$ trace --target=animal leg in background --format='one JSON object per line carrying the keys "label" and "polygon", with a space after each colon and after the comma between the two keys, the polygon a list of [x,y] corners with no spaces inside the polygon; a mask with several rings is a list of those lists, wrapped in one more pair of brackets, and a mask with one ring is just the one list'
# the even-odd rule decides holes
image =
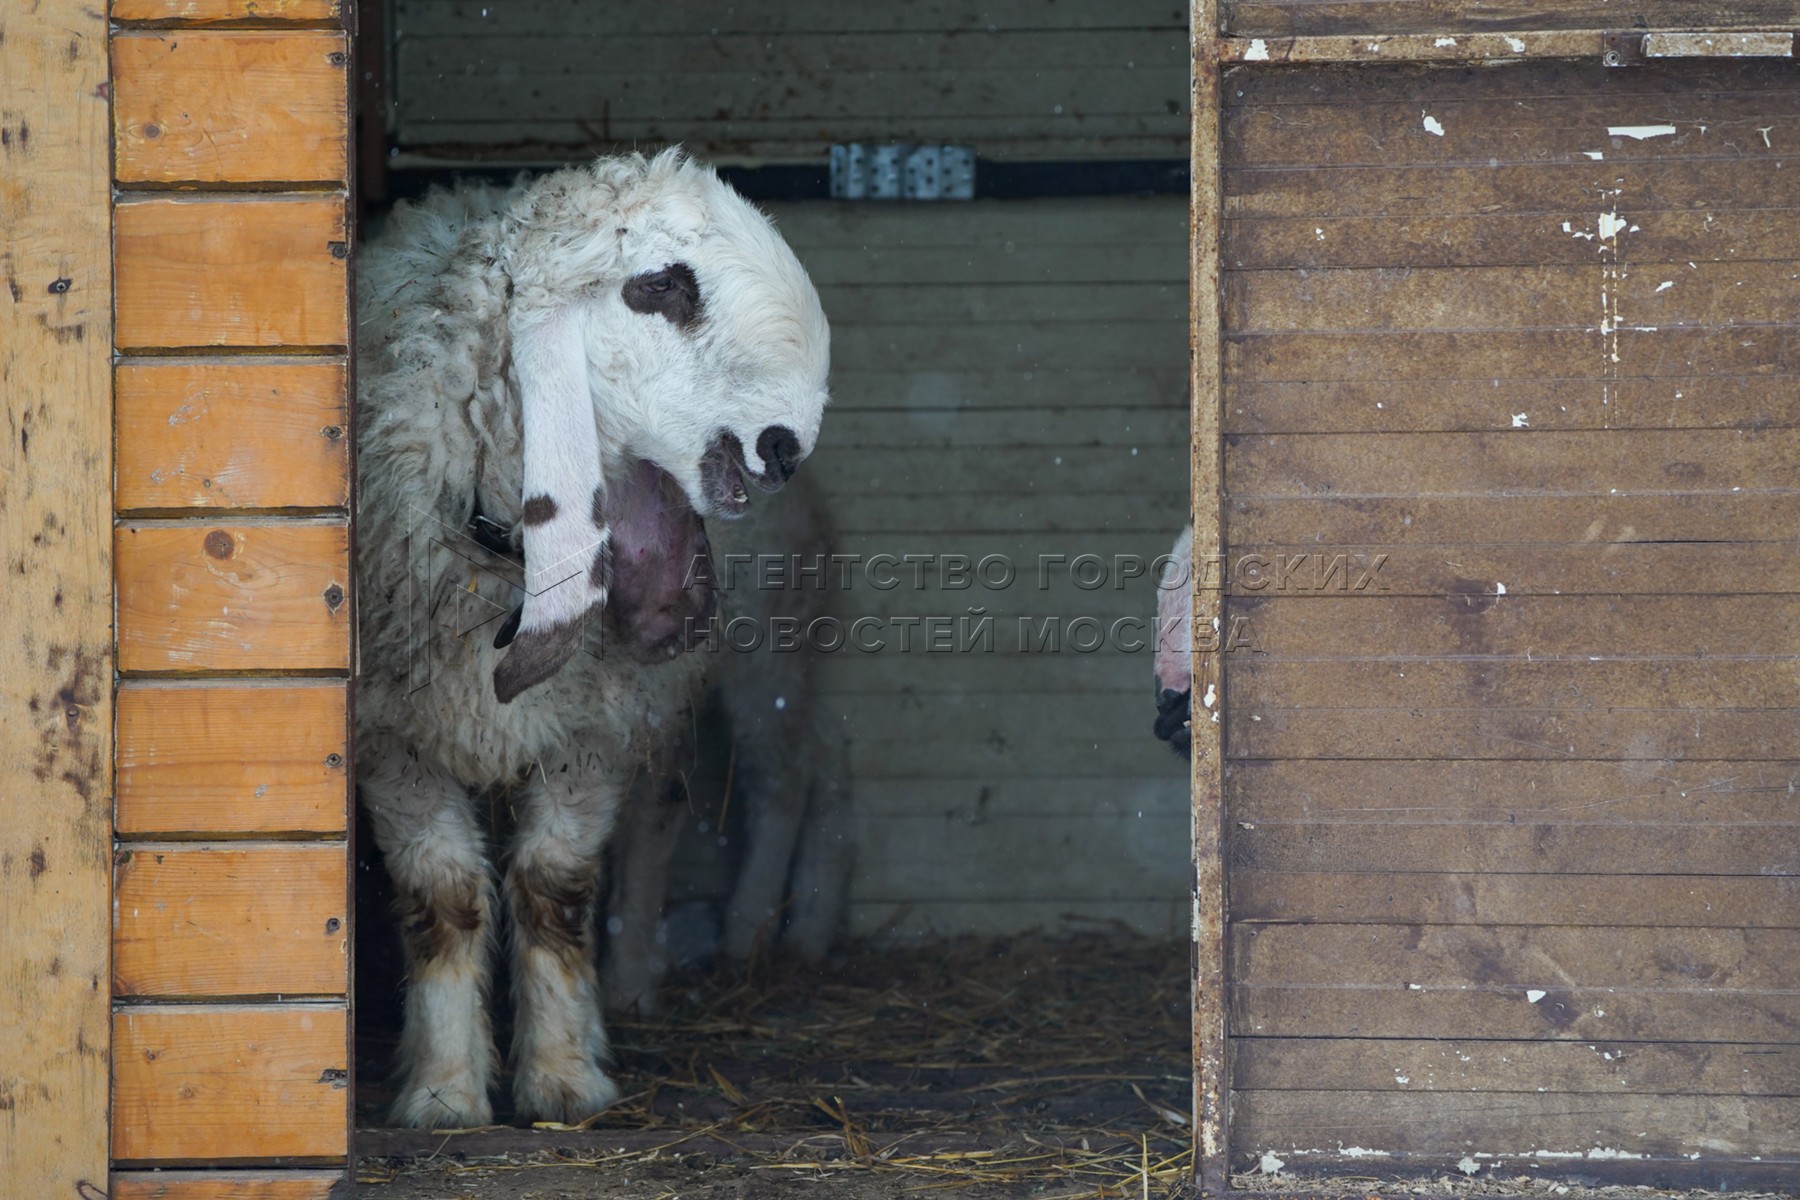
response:
{"label": "animal leg in background", "polygon": [[799,710],[805,706],[805,697],[784,697],[785,707],[776,711],[772,700],[753,715],[742,710],[743,693],[728,693],[737,771],[744,800],[746,850],[725,916],[722,943],[725,953],[736,960],[747,959],[759,942],[772,946],[779,937],[785,912],[788,877],[808,806],[809,778],[805,756],[811,748]]}
{"label": "animal leg in background", "polygon": [[635,782],[612,842],[606,949],[601,975],[608,1010],[618,1012],[634,1010],[646,1015],[656,1010],[657,991],[668,968],[668,954],[661,935],[670,864],[688,811],[686,790],[678,778],[665,781],[645,770]]}
{"label": "animal leg in background", "polygon": [[826,955],[840,929],[856,852],[848,747],[843,731],[827,713],[812,712],[814,734],[811,744],[811,786],[799,845],[794,852],[790,889],[793,902],[783,941],[805,959],[815,961]]}
{"label": "animal leg in background", "polygon": [[599,771],[550,764],[515,797],[516,822],[504,882],[512,920],[512,966],[516,1016],[512,1049],[515,1106],[520,1117],[575,1123],[610,1105],[620,1093],[603,1069],[609,1054],[601,1018],[595,960],[595,910],[602,848],[613,822],[623,786]]}
{"label": "animal leg in background", "polygon": [[491,1123],[492,1111],[488,1090],[495,1074],[495,1055],[486,1002],[491,969],[496,907],[492,875],[467,790],[444,773],[425,767],[395,742],[381,741],[361,747],[358,786],[394,884],[409,978],[399,1059],[399,1093],[390,1115],[395,1124],[412,1127],[463,1128]]}

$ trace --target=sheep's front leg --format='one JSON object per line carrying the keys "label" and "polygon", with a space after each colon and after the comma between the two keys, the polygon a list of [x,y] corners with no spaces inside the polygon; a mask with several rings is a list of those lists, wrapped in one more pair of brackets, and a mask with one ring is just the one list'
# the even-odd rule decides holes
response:
{"label": "sheep's front leg", "polygon": [[619,789],[570,770],[546,772],[548,782],[523,797],[504,884],[512,921],[515,1027],[513,1043],[514,1097],[519,1117],[577,1123],[615,1102],[620,1092],[602,1068],[609,1055],[601,1019],[595,959],[595,911],[601,851],[619,802]]}
{"label": "sheep's front leg", "polygon": [[358,787],[395,888],[408,974],[403,1033],[398,1054],[399,1093],[389,1116],[395,1125],[423,1128],[458,1128],[489,1124],[493,1118],[488,1089],[495,1073],[495,1054],[485,1001],[491,966],[495,906],[491,873],[465,788],[444,774],[423,766],[395,745],[361,747]]}
{"label": "sheep's front leg", "polygon": [[784,941],[803,958],[812,962],[825,957],[840,930],[856,855],[856,845],[848,749],[843,731],[826,715],[817,712],[811,753],[812,783],[800,844],[796,851],[791,880],[792,909]]}

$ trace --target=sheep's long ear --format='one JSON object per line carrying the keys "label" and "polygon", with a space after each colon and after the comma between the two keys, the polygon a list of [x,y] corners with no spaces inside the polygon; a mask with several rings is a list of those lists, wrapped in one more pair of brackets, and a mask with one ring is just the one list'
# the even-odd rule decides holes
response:
{"label": "sheep's long ear", "polygon": [[567,307],[514,318],[512,350],[522,401],[524,502],[522,507],[526,595],[516,636],[493,674],[496,697],[504,704],[554,675],[581,646],[584,624],[605,603],[610,537],[602,509],[603,487],[598,441],[579,313]]}

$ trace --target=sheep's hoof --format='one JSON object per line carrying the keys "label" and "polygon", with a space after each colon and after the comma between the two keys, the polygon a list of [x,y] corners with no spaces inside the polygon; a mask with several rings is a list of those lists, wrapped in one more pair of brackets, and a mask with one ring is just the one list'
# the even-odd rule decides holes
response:
{"label": "sheep's hoof", "polygon": [[437,1084],[413,1084],[403,1088],[390,1111],[390,1120],[393,1126],[426,1129],[464,1129],[492,1124],[492,1108],[485,1087],[478,1085],[473,1076],[469,1075]]}
{"label": "sheep's hoof", "polygon": [[597,1066],[590,1062],[557,1072],[535,1069],[520,1069],[514,1080],[515,1109],[519,1117],[528,1121],[553,1121],[568,1124],[577,1124],[614,1104],[622,1094],[616,1084]]}

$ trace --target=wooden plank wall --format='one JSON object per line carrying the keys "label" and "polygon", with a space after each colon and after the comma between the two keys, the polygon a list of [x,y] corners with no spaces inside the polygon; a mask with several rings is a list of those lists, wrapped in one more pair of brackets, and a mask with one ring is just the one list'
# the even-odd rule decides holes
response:
{"label": "wooden plank wall", "polygon": [[0,546],[5,546],[5,584],[0,593],[0,890],[0,1192],[16,1196],[98,1195],[105,1185],[108,1045],[107,977],[112,715],[110,453],[103,434],[110,416],[110,271],[105,19],[78,0],[9,7],[0,46],[0,263],[8,294],[0,306],[0,405],[6,416],[0,452]]}
{"label": "wooden plank wall", "polygon": [[983,0],[925,0],[921,3],[857,5],[824,0],[752,5],[728,0],[683,0],[646,6],[617,0],[572,5],[563,0],[396,0],[393,9],[393,133],[403,148],[490,159],[547,158],[681,142],[713,159],[821,161],[833,141],[949,142],[974,145],[983,156],[1038,159],[1186,157],[1188,6],[1173,0]]}
{"label": "wooden plank wall", "polygon": [[112,980],[114,1196],[198,1200],[223,1194],[320,1198],[347,1186],[349,1099],[348,677],[351,669],[348,141],[349,44],[336,0],[246,4],[233,0],[116,0],[113,51],[116,300],[117,838]]}
{"label": "wooden plank wall", "polygon": [[[1793,204],[1800,93],[1790,64],[1665,65],[1609,72],[1595,63],[1481,68],[1238,69],[1225,78],[1225,491],[1230,552],[1301,561],[1288,581],[1231,597],[1256,653],[1226,655],[1234,1166],[1394,1168],[1600,1174],[1708,1171],[1709,1186],[1793,1177],[1800,1164],[1800,767],[1792,740],[1800,701],[1800,557],[1799,227]],[[1345,582],[1319,588],[1319,554],[1351,562]],[[1389,556],[1363,591],[1358,558]]]}
{"label": "wooden plank wall", "polygon": [[[1186,202],[1184,197],[990,202],[929,206],[812,203],[774,206],[774,217],[818,285],[833,326],[833,400],[818,449],[804,469],[823,482],[846,554],[1007,556],[1019,574],[1005,589],[948,589],[936,562],[899,567],[900,586],[878,591],[861,574],[840,601],[844,617],[961,619],[980,606],[995,620],[994,653],[927,653],[923,626],[903,653],[899,626],[885,626],[882,652],[838,651],[824,668],[825,701],[850,730],[861,846],[851,910],[853,931],[901,937],[1008,932],[1115,920],[1168,936],[1186,928],[1187,783],[1184,765],[1153,739],[1149,651],[1020,652],[1017,619],[1151,617],[1156,592],[1144,577],[1083,591],[1065,565],[1083,553],[1151,558],[1168,551],[1186,515]],[[1065,557],[1049,564],[1039,588],[1039,555]]]}
{"label": "wooden plank wall", "polygon": [[1711,0],[1633,0],[1628,6],[1601,0],[1362,0],[1222,0],[1227,34],[1272,37],[1338,35],[1455,34],[1479,32],[1564,30],[1698,29],[1790,29],[1796,18],[1792,0],[1735,0],[1727,5]]}

